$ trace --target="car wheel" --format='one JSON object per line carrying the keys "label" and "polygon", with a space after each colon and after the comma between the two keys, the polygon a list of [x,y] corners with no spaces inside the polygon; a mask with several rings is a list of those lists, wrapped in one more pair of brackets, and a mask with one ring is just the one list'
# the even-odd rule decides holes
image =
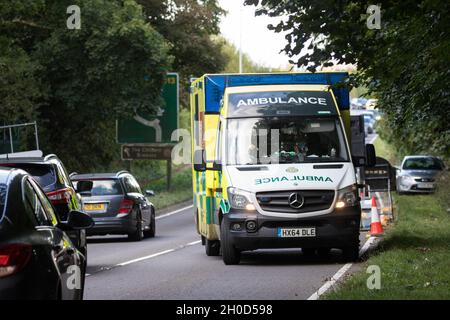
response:
{"label": "car wheel", "polygon": [[219,256],[220,254],[220,241],[216,240],[210,240],[206,239],[205,242],[205,251],[207,256]]}
{"label": "car wheel", "polygon": [[141,241],[144,237],[143,227],[142,220],[140,212],[138,212],[136,216],[137,218],[136,229],[133,233],[129,234],[128,235],[129,240],[132,241]]}
{"label": "car wheel", "polygon": [[222,255],[223,261],[225,265],[236,265],[240,263],[241,256],[241,252],[237,249],[231,241],[229,234],[229,230],[226,230],[225,225],[226,224],[222,223],[221,228],[221,243]]}
{"label": "car wheel", "polygon": [[156,231],[156,222],[155,213],[153,209],[152,211],[151,218],[150,220],[149,229],[145,231],[144,232],[145,237],[147,237],[151,238],[155,237]]}
{"label": "car wheel", "polygon": [[201,236],[201,243],[204,247],[206,243],[206,238],[203,236]]}

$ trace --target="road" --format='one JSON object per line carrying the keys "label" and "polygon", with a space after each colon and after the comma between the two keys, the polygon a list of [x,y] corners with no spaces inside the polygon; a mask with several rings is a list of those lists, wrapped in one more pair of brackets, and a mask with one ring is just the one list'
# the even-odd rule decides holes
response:
{"label": "road", "polygon": [[[271,250],[260,250],[243,254],[242,263],[236,266],[224,266],[221,257],[207,257],[195,229],[192,206],[169,216],[157,218],[157,237],[139,242],[129,242],[126,237],[114,236],[93,237],[89,239],[88,250],[88,276],[86,280],[85,299],[238,299],[307,299],[344,266],[340,259],[340,250],[333,250],[328,258],[302,256],[301,249]],[[365,242],[366,234],[361,232],[361,245]],[[367,136],[367,142],[372,142],[376,135]],[[350,271],[358,269],[358,265],[353,265]]]}

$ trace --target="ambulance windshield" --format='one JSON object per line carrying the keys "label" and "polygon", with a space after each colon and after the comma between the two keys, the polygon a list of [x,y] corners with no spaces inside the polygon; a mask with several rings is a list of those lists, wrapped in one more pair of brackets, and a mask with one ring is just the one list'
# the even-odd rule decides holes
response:
{"label": "ambulance windshield", "polygon": [[228,149],[226,163],[230,165],[244,165],[290,163],[348,162],[349,158],[342,129],[339,118],[333,117],[265,117],[263,118],[236,118],[227,120],[227,130],[226,145]]}

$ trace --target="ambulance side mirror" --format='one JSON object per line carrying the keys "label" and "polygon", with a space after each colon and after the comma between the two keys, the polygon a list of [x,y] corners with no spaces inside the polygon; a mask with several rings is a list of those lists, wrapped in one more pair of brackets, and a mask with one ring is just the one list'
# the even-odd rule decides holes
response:
{"label": "ambulance side mirror", "polygon": [[203,172],[206,171],[205,151],[206,150],[201,149],[199,150],[195,150],[194,153],[194,170],[197,171]]}

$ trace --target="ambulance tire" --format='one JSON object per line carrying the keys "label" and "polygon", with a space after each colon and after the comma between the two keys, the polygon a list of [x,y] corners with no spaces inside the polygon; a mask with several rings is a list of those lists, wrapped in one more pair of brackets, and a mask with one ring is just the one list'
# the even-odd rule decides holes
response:
{"label": "ambulance tire", "polygon": [[221,228],[221,245],[222,255],[223,261],[225,265],[236,265],[240,263],[241,256],[241,252],[230,242],[229,234],[229,230],[226,230],[224,223],[222,223]]}
{"label": "ambulance tire", "polygon": [[220,254],[220,241],[216,240],[210,240],[206,239],[205,242],[205,251],[207,256],[219,256]]}
{"label": "ambulance tire", "polygon": [[206,238],[203,236],[201,236],[201,243],[204,247],[206,243]]}
{"label": "ambulance tire", "polygon": [[342,251],[344,262],[355,262],[359,260],[359,238],[357,242],[356,240],[355,243],[346,247],[342,248]]}

